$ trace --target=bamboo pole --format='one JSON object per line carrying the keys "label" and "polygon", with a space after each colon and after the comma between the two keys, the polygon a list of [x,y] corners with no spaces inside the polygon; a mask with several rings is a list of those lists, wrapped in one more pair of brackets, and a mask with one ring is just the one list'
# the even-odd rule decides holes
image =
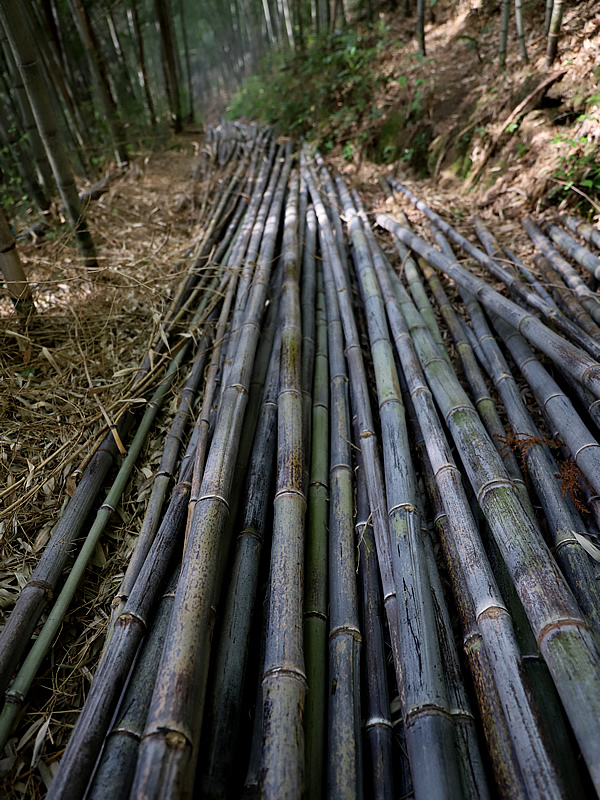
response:
{"label": "bamboo pole", "polygon": [[330,447],[329,470],[330,499],[329,512],[329,545],[328,549],[330,622],[329,631],[329,684],[327,766],[327,786],[329,797],[362,797],[360,730],[359,670],[361,637],[358,621],[353,530],[353,491],[350,446],[351,439],[347,368],[344,353],[344,339],[335,283],[326,263],[324,283],[327,313],[330,392]]}
{"label": "bamboo pole", "polygon": [[488,327],[478,303],[472,298],[464,296],[490,374],[505,406],[516,442],[521,442],[523,459],[549,525],[549,530],[555,552],[564,574],[580,606],[593,629],[600,634],[600,594],[595,576],[588,557],[575,538],[574,533],[585,530],[582,520],[573,507],[568,504],[556,479],[557,466],[532,419],[527,412],[516,383],[494,337]]}
{"label": "bamboo pole", "polygon": [[436,666],[441,660],[440,644],[436,634],[435,616],[422,541],[416,480],[408,443],[405,413],[386,323],[385,308],[381,297],[373,264],[380,255],[371,249],[366,226],[364,231],[346,186],[339,179],[337,183],[353,247],[353,259],[356,266],[366,315],[376,380],[381,425],[389,519],[397,590],[403,586],[403,603],[399,604],[401,623],[401,642],[405,730],[415,796],[425,796],[430,792],[442,791],[447,796],[461,796],[463,792],[456,756],[454,731],[445,683]]}
{"label": "bamboo pole", "polygon": [[391,231],[432,265],[446,274],[477,297],[481,302],[515,327],[536,347],[543,352],[567,373],[591,391],[596,397],[600,398],[600,364],[589,356],[586,352],[571,344],[547,327],[535,317],[498,293],[480,279],[446,257],[441,253],[385,215],[377,215],[377,223],[382,227]]}
{"label": "bamboo pole", "polygon": [[306,536],[305,595],[304,606],[304,647],[307,682],[307,695],[304,721],[305,739],[305,780],[307,800],[319,800],[323,794],[325,772],[323,767],[326,737],[325,728],[327,707],[326,698],[327,668],[327,575],[328,531],[327,527],[328,507],[329,419],[328,344],[323,275],[320,269],[317,275],[315,363],[312,397],[312,440]]}
{"label": "bamboo pole", "polygon": [[393,751],[393,732],[386,676],[381,593],[379,583],[377,557],[370,518],[366,481],[360,447],[360,441],[355,418],[354,423],[354,451],[357,467],[357,474],[355,538],[358,552],[358,566],[359,596],[361,608],[361,628],[364,645],[363,649],[365,666],[364,725],[370,758],[371,785],[365,783],[365,793],[375,800],[394,800]]}
{"label": "bamboo pole", "polygon": [[280,390],[278,401],[277,470],[265,653],[262,687],[262,761],[261,794],[267,800],[299,797],[302,789],[304,777],[304,740],[302,722],[306,681],[302,643],[302,623],[305,497],[304,493],[301,374],[301,313],[298,277],[297,220],[299,175],[295,170],[291,177],[283,231],[282,265]]}
{"label": "bamboo pole", "polygon": [[266,525],[274,463],[274,454],[277,431],[277,399],[279,380],[280,341],[278,337],[272,348],[267,376],[242,503],[242,514],[223,612],[223,618],[217,649],[211,700],[208,706],[205,727],[208,740],[207,750],[202,767],[201,790],[205,798],[216,798],[227,796],[234,776],[246,666],[249,656],[251,628],[258,587],[259,567],[262,549],[267,537]]}
{"label": "bamboo pole", "polygon": [[523,226],[536,246],[543,254],[561,276],[565,282],[574,292],[585,309],[596,323],[600,324],[600,302],[595,294],[586,285],[581,277],[573,267],[564,259],[538,227],[531,219],[526,218],[521,221]]}
{"label": "bamboo pole", "polygon": [[[0,208],[0,271],[4,277],[5,282],[16,311],[19,315],[28,318],[31,314],[35,314],[36,310],[30,286],[27,281],[19,255],[16,247],[16,243],[4,214]],[[0,168],[0,184],[2,181],[2,172]]]}
{"label": "bamboo pole", "polygon": [[[423,365],[442,414],[450,430],[478,499],[526,612],[541,651],[550,671],[595,785],[600,785],[600,770],[597,766],[600,753],[600,730],[598,722],[600,709],[600,682],[598,678],[600,654],[593,634],[583,619],[573,596],[530,518],[523,510],[513,486],[507,480],[502,463],[465,394],[447,368],[446,362],[435,356],[426,357],[423,351]],[[406,242],[407,238],[399,226],[393,230]],[[577,671],[578,679],[576,687],[572,680],[573,669]]]}
{"label": "bamboo pole", "polygon": [[600,249],[600,230],[596,227],[573,215],[565,214],[559,217],[562,224],[567,228],[587,242],[594,245],[598,249]]}
{"label": "bamboo pole", "polygon": [[551,224],[546,226],[546,231],[552,240],[559,246],[572,258],[582,266],[598,280],[600,277],[600,258],[578,243],[562,229],[555,225]]}
{"label": "bamboo pole", "polygon": [[[217,568],[227,544],[220,539],[227,519],[233,469],[235,465],[247,401],[247,391],[257,347],[260,321],[264,309],[284,192],[290,168],[289,158],[285,163],[266,223],[255,277],[249,299],[247,315],[229,382],[223,393],[220,411],[205,468],[201,496],[198,502],[187,545],[165,647],[146,727],[141,744],[132,791],[164,800],[187,793],[193,780],[203,714],[211,636],[214,623],[213,607],[217,601],[219,592]],[[175,694],[170,691],[175,684],[179,688]]]}

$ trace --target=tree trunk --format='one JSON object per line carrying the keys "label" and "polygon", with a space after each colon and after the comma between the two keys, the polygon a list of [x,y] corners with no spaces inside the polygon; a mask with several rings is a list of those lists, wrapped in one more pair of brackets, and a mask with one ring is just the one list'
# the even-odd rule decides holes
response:
{"label": "tree trunk", "polygon": [[96,255],[92,238],[83,215],[70,164],[57,130],[56,121],[43,77],[36,58],[36,48],[22,17],[19,0],[3,0],[0,4],[0,19],[5,30],[22,78],[36,123],[58,186],[66,211],[74,230],[79,248],[88,268],[97,266]]}
{"label": "tree trunk", "polygon": [[118,118],[117,106],[109,85],[107,70],[99,50],[97,38],[87,11],[81,0],[67,0],[77,25],[81,40],[86,50],[90,69],[98,96],[103,109],[118,166],[126,165],[129,161],[125,142],[123,127]]}
{"label": "tree trunk", "polygon": [[177,75],[176,53],[168,0],[154,0],[154,4],[159,27],[165,83],[174,132],[179,134],[182,129],[182,120],[180,96]]}
{"label": "tree trunk", "polygon": [[554,0],[549,29],[546,56],[546,65],[551,66],[556,56],[558,42],[564,7],[564,0]]}
{"label": "tree trunk", "polygon": [[188,93],[188,112],[187,119],[188,123],[194,122],[194,95],[190,57],[184,13],[184,4],[183,0],[179,0],[179,13],[180,19],[182,40],[184,49],[184,56],[186,73],[186,77]]}
{"label": "tree trunk", "polygon": [[[0,208],[0,269],[3,275],[16,310],[20,314],[27,317],[36,312],[34,301],[16,247],[14,238],[4,214]],[[4,178],[0,169],[0,184]]]}
{"label": "tree trunk", "polygon": [[417,0],[417,36],[419,52],[421,56],[425,57],[426,54],[424,26],[425,8],[425,0]]}

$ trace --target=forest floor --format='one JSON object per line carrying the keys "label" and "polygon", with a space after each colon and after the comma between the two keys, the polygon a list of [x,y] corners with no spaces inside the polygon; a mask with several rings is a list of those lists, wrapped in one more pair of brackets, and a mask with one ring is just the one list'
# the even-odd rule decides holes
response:
{"label": "forest floor", "polygon": [[[74,490],[77,472],[106,430],[105,414],[112,418],[126,405],[140,401],[131,390],[131,380],[159,329],[165,308],[187,265],[186,253],[199,232],[196,222],[205,187],[193,183],[193,168],[203,138],[200,132],[187,131],[162,152],[141,153],[100,199],[91,203],[86,215],[100,254],[98,271],[84,273],[67,226],[56,223],[45,237],[19,244],[19,251],[33,288],[39,314],[26,328],[19,325],[7,298],[0,301],[0,610],[9,610],[33,569],[62,508]],[[463,231],[469,233],[468,217],[475,211],[488,221],[498,238],[529,264],[532,247],[518,221],[524,213],[553,214],[547,195],[559,187],[558,202],[572,201],[572,190],[562,193],[570,169],[597,149],[600,141],[598,51],[600,22],[594,0],[567,11],[554,74],[567,70],[547,91],[534,94],[515,117],[510,116],[548,75],[543,65],[544,39],[537,16],[528,29],[529,66],[520,63],[515,37],[510,39],[506,73],[498,74],[495,57],[499,16],[471,10],[452,15],[433,6],[438,18],[427,27],[428,59],[418,59],[405,22],[384,18],[399,43],[379,55],[374,96],[380,115],[355,119],[342,130],[321,130],[321,139],[332,141],[328,158],[363,195],[370,210],[386,205],[376,174],[396,176]],[[160,452],[158,444],[174,414],[174,389],[136,470],[133,482],[95,553],[92,567],[64,624],[61,637],[32,693],[16,735],[0,759],[0,775],[9,774],[5,790],[16,797],[32,797],[44,791],[73,723],[71,709],[80,707],[97,661],[115,589],[120,582]],[[463,180],[486,156],[480,180],[469,188]],[[419,214],[401,204],[419,229]],[[398,111],[403,111],[402,124],[393,125]]]}

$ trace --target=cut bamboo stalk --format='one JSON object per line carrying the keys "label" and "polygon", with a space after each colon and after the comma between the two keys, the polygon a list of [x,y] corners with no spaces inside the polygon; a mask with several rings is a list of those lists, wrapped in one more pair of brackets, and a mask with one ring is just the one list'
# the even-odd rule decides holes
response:
{"label": "cut bamboo stalk", "polygon": [[[392,566],[392,560],[382,468],[379,457],[368,395],[367,381],[360,349],[355,346],[348,350],[348,364],[350,372],[352,407],[356,413],[362,452],[364,458],[370,504],[386,613],[389,627],[397,679],[400,690],[402,685],[402,674],[400,668],[400,645],[398,608]],[[324,271],[325,284],[333,279],[331,272],[334,268],[342,277],[341,285],[345,287],[345,279],[342,265],[326,211],[317,188],[316,180],[309,166],[305,163],[305,177],[318,220]],[[339,295],[343,296],[345,309],[350,310],[348,293],[345,288]],[[348,335],[352,342],[352,322],[343,319],[348,326]]]}
{"label": "cut bamboo stalk", "polygon": [[550,224],[546,226],[546,231],[552,240],[572,258],[582,266],[598,280],[600,277],[600,258],[581,245],[575,240],[556,225]]}
{"label": "cut bamboo stalk", "polygon": [[[315,304],[317,223],[314,211],[311,207],[299,221],[299,230],[304,230],[303,242],[305,247],[299,251],[302,256],[301,289],[302,329],[302,378],[304,453],[311,453],[312,431],[312,397],[315,350]],[[305,492],[307,492],[310,478],[310,464],[307,456],[305,463]],[[306,190],[305,181],[301,180]]]}
{"label": "cut bamboo stalk", "polygon": [[491,438],[499,452],[503,453],[503,460],[510,478],[519,490],[523,504],[535,521],[535,514],[531,505],[527,489],[514,455],[511,451],[506,452],[506,432],[498,414],[495,403],[490,396],[484,379],[479,368],[471,346],[439,280],[431,267],[422,261],[420,265],[456,347],[477,410]]}
{"label": "cut bamboo stalk", "polygon": [[534,254],[534,261],[563,311],[567,315],[589,335],[600,339],[600,328],[590,316],[570,289],[566,287],[560,276],[545,257],[540,254]]}
{"label": "cut bamboo stalk", "polygon": [[559,217],[562,224],[587,242],[594,245],[598,249],[600,249],[600,230],[596,227],[573,215],[566,214]]}
{"label": "cut bamboo stalk", "polygon": [[587,286],[577,271],[565,260],[539,228],[530,218],[522,219],[522,224],[535,245],[549,261],[565,282],[574,292],[585,309],[596,322],[600,325],[600,302],[597,297]]}
{"label": "cut bamboo stalk", "polygon": [[167,576],[170,563],[184,530],[190,490],[191,464],[174,489],[170,503],[143,567],[121,614],[115,624],[115,630],[91,686],[86,700],[55,775],[48,797],[59,799],[67,796],[72,800],[83,797],[103,740],[110,727],[117,705],[142,639],[148,628],[152,609]]}
{"label": "cut bamboo stalk", "polygon": [[[502,266],[500,262],[482,252],[445,221],[435,212],[427,206],[405,187],[392,179],[388,179],[391,186],[395,189],[404,193],[415,206],[426,215],[431,222],[444,233],[448,235],[468,253],[506,285],[509,290],[521,301],[540,313],[563,333],[571,337],[578,346],[583,348],[600,362],[600,345],[594,340],[584,334],[557,310],[553,304],[548,305],[543,297]],[[418,253],[423,256],[422,252]]]}
{"label": "cut bamboo stalk", "polygon": [[377,557],[370,518],[366,482],[360,447],[360,441],[355,418],[354,423],[354,451],[357,467],[357,475],[355,536],[358,553],[358,566],[359,596],[361,608],[361,627],[364,642],[365,684],[366,691],[363,705],[365,716],[364,728],[370,756],[371,785],[365,784],[365,793],[375,800],[394,800],[393,753],[393,732],[387,683],[383,631],[383,613],[378,573]]}
{"label": "cut bamboo stalk", "polygon": [[[427,431],[426,445],[434,476],[442,497],[459,561],[476,613],[476,621],[491,659],[496,683],[506,716],[510,721],[510,732],[528,791],[547,792],[557,797],[563,796],[560,780],[546,747],[527,685],[522,680],[522,664],[511,622],[483,549],[460,479],[433,403],[433,397],[421,370],[425,370],[433,391],[442,377],[448,400],[436,395],[447,423],[452,430],[452,406],[460,414],[472,408],[466,395],[456,398],[462,392],[446,361],[441,358],[425,326],[412,304],[404,303],[402,307],[405,323],[399,316],[400,310],[394,301],[385,270],[378,270],[378,277],[385,292],[388,316],[408,387],[422,431]],[[484,441],[500,464],[499,457],[479,422],[477,445],[479,453]],[[522,515],[531,529],[532,523],[528,516]],[[479,421],[473,409],[474,425]]]}
{"label": "cut bamboo stalk", "polygon": [[[501,461],[468,399],[443,360],[433,352],[427,356],[428,341],[424,326],[416,326],[411,331],[431,388],[458,449],[479,502],[522,602],[544,658],[548,666],[595,784],[600,781],[600,771],[596,757],[600,752],[598,713],[600,709],[599,652],[593,633],[584,621],[574,598],[530,518],[523,509],[513,486],[508,480]],[[573,669],[579,678],[576,687],[572,682]]]}
{"label": "cut bamboo stalk", "polygon": [[205,722],[207,737],[207,751],[202,769],[201,788],[205,798],[218,798],[228,796],[235,771],[234,764],[236,757],[246,666],[249,655],[251,628],[258,587],[260,557],[267,533],[266,526],[274,463],[274,455],[277,431],[277,399],[279,382],[280,341],[278,337],[272,349],[266,383],[243,495],[242,514],[224,607],[222,624],[213,674],[212,695]]}
{"label": "cut bamboo stalk", "polygon": [[474,295],[488,308],[492,310],[521,332],[533,345],[543,352],[561,368],[593,393],[596,397],[600,398],[600,364],[589,356],[586,352],[573,345],[547,327],[535,317],[495,291],[481,279],[477,278],[456,263],[452,263],[448,258],[390,218],[384,215],[377,215],[377,222],[380,226],[394,233],[406,244],[432,265],[453,279],[458,284]]}
{"label": "cut bamboo stalk", "polygon": [[262,688],[262,768],[261,795],[268,800],[300,797],[304,776],[304,739],[302,723],[306,682],[302,644],[302,623],[305,495],[304,495],[301,374],[301,321],[300,292],[298,283],[297,212],[299,181],[298,173],[294,171],[291,178],[283,231],[282,260],[283,279],[280,316],[281,338],[280,385],[278,401],[277,470],[265,654]]}
{"label": "cut bamboo stalk", "polygon": [[468,308],[480,346],[485,354],[485,363],[505,406],[516,442],[521,442],[523,459],[549,525],[549,530],[557,558],[564,574],[579,604],[593,629],[600,634],[600,594],[589,557],[575,539],[574,532],[581,532],[585,530],[582,520],[571,505],[567,504],[556,478],[557,466],[532,419],[527,412],[516,383],[495,339],[489,329],[477,301],[465,296]]}
{"label": "cut bamboo stalk", "polygon": [[330,435],[329,480],[330,491],[328,564],[329,568],[329,683],[327,763],[327,785],[329,797],[362,797],[360,722],[360,655],[361,635],[358,623],[358,610],[355,573],[352,468],[350,448],[351,439],[347,372],[342,327],[334,283],[328,263],[325,267],[325,288],[327,315],[330,393]]}
{"label": "cut bamboo stalk", "polygon": [[[202,722],[214,612],[212,608],[218,602],[219,586],[218,566],[228,545],[221,537],[228,516],[232,477],[237,455],[248,391],[267,294],[284,190],[291,166],[290,160],[286,159],[266,223],[255,277],[248,302],[248,308],[229,382],[223,393],[220,410],[205,468],[201,494],[190,533],[164,651],[139,755],[132,791],[165,800],[188,793],[193,781]],[[170,692],[173,685],[179,686],[176,694]]]}
{"label": "cut bamboo stalk", "polygon": [[117,720],[107,737],[98,765],[86,795],[87,800],[104,800],[108,797],[117,798],[128,796],[135,767],[139,742],[142,735],[151,698],[159,662],[162,652],[175,592],[176,582],[180,567],[178,566],[174,576],[162,597],[155,617],[149,630],[125,693]]}
{"label": "cut bamboo stalk", "polygon": [[[346,187],[339,179],[337,183],[353,248],[353,259],[357,270],[366,317],[376,379],[385,473],[385,481],[396,590],[399,598],[401,665],[403,680],[403,715],[414,790],[417,797],[439,792],[448,797],[462,797],[463,789],[456,756],[454,729],[444,680],[438,669],[441,659],[440,645],[437,636],[433,603],[422,542],[417,502],[417,484],[409,448],[404,408],[387,328],[385,312],[372,260],[379,256],[371,251],[367,237]],[[347,348],[359,341],[356,334],[353,340],[346,339]]]}
{"label": "cut bamboo stalk", "polygon": [[322,270],[318,270],[317,277],[315,361],[312,400],[312,443],[306,537],[305,593],[304,610],[304,647],[307,682],[307,695],[304,721],[305,739],[305,773],[306,795],[308,800],[319,800],[323,794],[325,772],[323,766],[326,747],[326,710],[328,604],[327,599],[328,506],[329,422],[329,379],[327,324]]}
{"label": "cut bamboo stalk", "polygon": [[507,346],[515,362],[526,380],[534,392],[538,403],[551,422],[553,437],[559,434],[569,451],[573,460],[585,475],[596,493],[600,495],[600,445],[578,415],[570,400],[535,357],[523,337],[503,321],[491,316],[494,325]]}

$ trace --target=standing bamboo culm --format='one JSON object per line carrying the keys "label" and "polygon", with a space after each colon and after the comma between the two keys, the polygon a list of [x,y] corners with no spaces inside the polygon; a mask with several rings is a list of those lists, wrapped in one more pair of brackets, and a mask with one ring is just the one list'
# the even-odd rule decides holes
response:
{"label": "standing bamboo culm", "polygon": [[59,136],[55,117],[41,70],[37,61],[35,46],[21,12],[17,0],[4,0],[0,5],[0,20],[6,32],[18,67],[21,74],[39,131],[62,199],[76,238],[78,246],[87,268],[97,267],[95,248],[86,222],[84,218],[71,167]]}

